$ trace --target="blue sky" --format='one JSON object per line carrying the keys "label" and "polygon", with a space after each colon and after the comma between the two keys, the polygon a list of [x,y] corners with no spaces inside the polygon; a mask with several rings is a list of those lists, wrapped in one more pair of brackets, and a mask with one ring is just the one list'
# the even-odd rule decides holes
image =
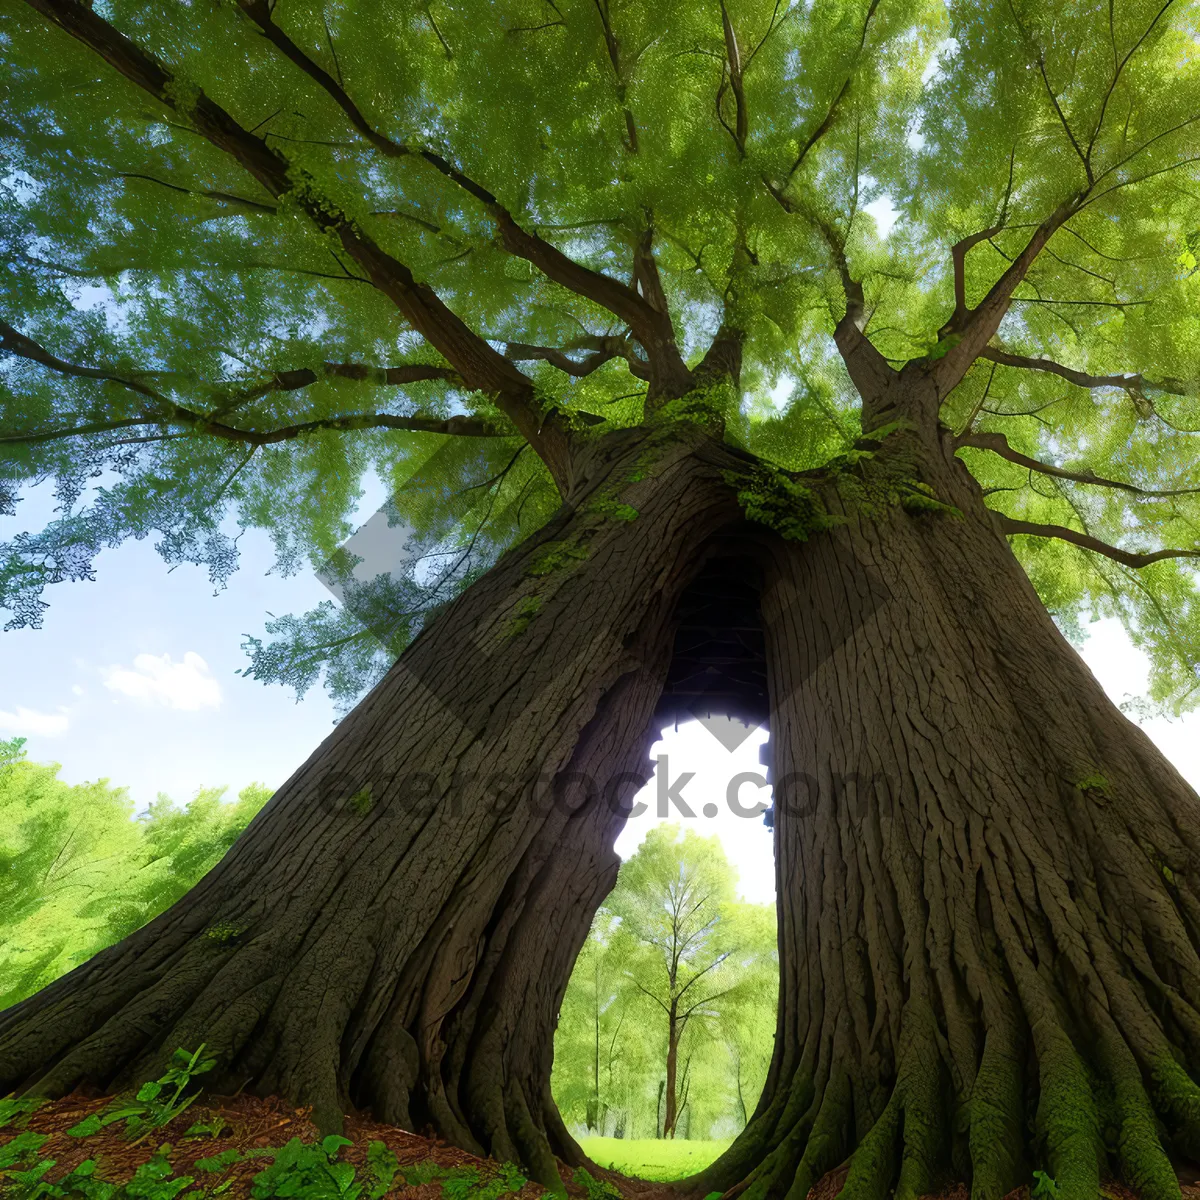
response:
{"label": "blue sky", "polygon": [[[269,613],[302,612],[330,596],[310,569],[288,578],[270,572],[274,557],[266,535],[248,531],[241,540],[242,565],[224,590],[215,593],[203,569],[183,565],[170,572],[147,539],[100,554],[96,581],[59,585],[46,594],[50,604],[42,629],[0,632],[0,737],[25,736],[31,759],[62,763],[61,777],[72,783],[104,778],[127,788],[140,809],[162,792],[184,801],[203,786],[230,785],[231,794],[252,781],[279,786],[331,730],[336,713],[322,689],[314,686],[298,704],[292,690],[244,679],[235,673],[248,663],[240,644],[245,634],[261,635]],[[726,783],[737,772],[757,770],[763,733],[752,734],[733,754],[696,724],[669,731],[651,751],[652,760],[664,755],[670,779],[694,772],[684,793],[700,831],[719,835],[739,874],[746,899],[769,901],[774,889],[770,836],[759,819],[737,818],[725,803]],[[1145,690],[1147,664],[1115,621],[1094,624],[1083,656],[1117,702]],[[1200,713],[1175,721],[1147,721],[1147,731],[1195,787],[1200,785]],[[54,506],[49,487],[27,493],[16,518],[0,518],[0,539],[45,520]],[[658,816],[654,782],[644,795],[649,811],[629,824],[616,843],[622,856],[631,854]],[[380,499],[371,487],[360,506],[360,521],[373,513]],[[740,798],[748,806],[758,797],[750,785]],[[712,819],[700,814],[706,802],[718,810]]]}

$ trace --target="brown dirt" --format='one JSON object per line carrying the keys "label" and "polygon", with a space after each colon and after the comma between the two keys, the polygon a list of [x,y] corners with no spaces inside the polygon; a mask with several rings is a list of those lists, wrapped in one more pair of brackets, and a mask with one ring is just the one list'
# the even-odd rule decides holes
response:
{"label": "brown dirt", "polygon": [[[307,1110],[293,1108],[274,1097],[263,1099],[251,1096],[205,1097],[165,1126],[134,1142],[126,1137],[122,1121],[84,1138],[69,1137],[65,1131],[111,1104],[111,1097],[92,1098],[75,1092],[58,1101],[46,1104],[27,1117],[0,1131],[0,1146],[26,1130],[50,1135],[39,1154],[56,1162],[46,1178],[57,1181],[89,1157],[97,1161],[97,1176],[111,1182],[123,1182],[164,1143],[172,1147],[167,1155],[176,1175],[191,1175],[210,1190],[230,1179],[234,1182],[221,1196],[236,1200],[249,1196],[251,1179],[272,1162],[267,1156],[255,1156],[233,1164],[223,1175],[195,1171],[195,1162],[233,1148],[241,1154],[258,1149],[278,1149],[295,1136],[308,1143],[320,1139]],[[365,1168],[369,1142],[382,1141],[397,1157],[401,1167],[431,1160],[443,1168],[496,1166],[444,1143],[354,1114],[346,1117],[344,1135],[354,1143],[340,1151],[338,1159]],[[440,1200],[440,1184],[409,1187],[400,1182],[386,1194],[417,1200]],[[223,1121],[226,1125],[218,1136],[185,1137],[186,1131],[198,1122]],[[540,1200],[546,1189],[530,1182],[516,1194],[518,1200]],[[570,1182],[568,1192],[582,1198],[584,1191]]]}
{"label": "brown dirt", "polygon": [[[121,1121],[85,1138],[70,1137],[65,1131],[111,1104],[111,1097],[95,1097],[76,1092],[44,1106],[0,1132],[0,1147],[25,1130],[49,1135],[39,1154],[56,1162],[45,1178],[58,1181],[89,1157],[97,1161],[97,1177],[117,1183],[126,1181],[163,1144],[176,1175],[192,1175],[209,1190],[231,1180],[222,1197],[238,1200],[249,1197],[252,1178],[272,1162],[268,1156],[252,1156],[234,1164],[223,1174],[197,1172],[194,1163],[232,1149],[244,1156],[249,1151],[280,1148],[294,1136],[311,1143],[320,1137],[307,1109],[292,1108],[275,1097],[205,1097],[168,1124],[133,1142],[126,1136]],[[475,1167],[486,1173],[495,1164],[455,1148],[443,1141],[373,1121],[360,1113],[346,1116],[344,1134],[354,1144],[342,1148],[338,1159],[365,1168],[369,1143],[382,1141],[396,1156],[401,1167],[431,1161],[444,1168]],[[595,1177],[612,1183],[630,1200],[687,1200],[686,1193],[672,1185],[626,1177],[617,1172],[595,1168]],[[848,1174],[844,1165],[825,1175],[811,1190],[807,1200],[835,1200]],[[399,1183],[386,1194],[411,1200],[441,1200],[441,1185],[434,1183],[414,1187]],[[1182,1200],[1200,1200],[1200,1177],[1193,1171],[1180,1171]],[[1135,1193],[1117,1183],[1106,1183],[1101,1193],[1105,1200],[1139,1200]],[[969,1200],[969,1189],[959,1183],[921,1200]],[[570,1200],[584,1200],[585,1191],[573,1182],[571,1169],[559,1164]],[[186,1131],[197,1123],[222,1122],[220,1134],[185,1137]],[[541,1200],[546,1189],[530,1182],[516,1194],[515,1200]],[[1013,1191],[1005,1200],[1031,1200],[1028,1187]],[[0,1178],[0,1196],[6,1187]]]}

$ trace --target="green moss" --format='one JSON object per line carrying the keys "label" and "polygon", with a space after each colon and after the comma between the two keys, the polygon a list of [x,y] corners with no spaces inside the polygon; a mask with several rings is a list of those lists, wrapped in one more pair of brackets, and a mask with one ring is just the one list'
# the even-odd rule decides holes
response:
{"label": "green moss", "polygon": [[736,392],[728,381],[693,389],[684,396],[665,402],[649,415],[649,424],[654,425],[690,424],[714,431],[719,431],[723,429],[726,414],[737,401]]}
{"label": "green moss", "polygon": [[627,521],[635,520],[639,515],[639,511],[632,506],[618,501],[610,496],[602,496],[590,502],[587,506],[586,511],[593,512],[614,520]]}
{"label": "green moss", "polygon": [[524,633],[534,619],[542,604],[542,596],[532,595],[522,599],[518,605],[514,616],[506,628],[506,636],[511,638],[519,636]]}
{"label": "green moss", "polygon": [[535,577],[543,577],[562,570],[570,569],[587,558],[590,552],[587,546],[577,538],[547,543],[526,568],[526,574]]}
{"label": "green moss", "polygon": [[1116,1148],[1125,1182],[1144,1200],[1179,1200],[1180,1192],[1178,1181],[1160,1141],[1154,1113],[1144,1087],[1141,1072],[1133,1055],[1114,1027],[1103,1030],[1098,1041],[1101,1057],[1111,1086],[1112,1104],[1116,1121]]}
{"label": "green moss", "polygon": [[959,509],[938,499],[932,487],[918,480],[904,479],[896,481],[895,488],[900,506],[904,511],[915,514],[932,513],[961,518],[962,514]]}
{"label": "green moss", "polygon": [[881,1200],[889,1194],[891,1181],[895,1175],[901,1117],[901,1104],[898,1092],[894,1093],[883,1113],[860,1143],[850,1160],[849,1172],[843,1189],[839,1194],[839,1200]]}
{"label": "green moss", "polygon": [[788,540],[807,541],[812,534],[826,531],[838,523],[838,519],[830,515],[816,493],[779,470],[764,465],[750,473],[724,472],[723,477],[730,486],[735,488],[738,501],[748,519],[772,529]]}
{"label": "green moss", "polygon": [[905,1054],[898,1081],[903,1103],[903,1153],[899,1178],[894,1194],[897,1200],[911,1200],[935,1190],[936,1175],[943,1148],[948,1140],[942,1097],[943,1079],[933,1016],[930,1012],[919,1024],[913,1036],[914,1041]]}
{"label": "green moss", "polygon": [[369,783],[352,795],[347,801],[347,806],[359,816],[365,816],[373,806],[373,800]]}
{"label": "green moss", "polygon": [[170,101],[179,115],[188,116],[194,113],[203,95],[202,89],[196,83],[177,72],[173,78],[167,81],[163,88],[164,93]]}
{"label": "green moss", "polygon": [[1105,776],[1097,772],[1085,777],[1076,782],[1075,786],[1083,793],[1100,802],[1110,797],[1109,784]]}
{"label": "green moss", "polygon": [[1051,1175],[1057,1180],[1063,1200],[1094,1200],[1099,1191],[1099,1170],[1104,1151],[1091,1083],[1083,1063],[1065,1032],[1057,1028],[1038,1049],[1040,1086],[1040,1097],[1037,1113],[1037,1126],[1046,1148]]}
{"label": "green moss", "polygon": [[813,1185],[828,1171],[838,1165],[845,1152],[845,1132],[849,1125],[851,1113],[851,1094],[848,1077],[839,1071],[828,1083],[792,1183],[784,1200],[806,1200]]}
{"label": "green moss", "polygon": [[1023,1084],[1019,1049],[1010,1030],[998,1026],[989,1030],[986,1036],[981,1061],[972,1090],[970,1102],[970,1157],[973,1170],[972,1183],[972,1200],[999,1200],[1017,1186],[1023,1145],[1022,1116]]}
{"label": "green moss", "polygon": [[1189,1157],[1200,1160],[1200,1090],[1180,1064],[1165,1054],[1153,1067],[1151,1073],[1155,1106],[1166,1117],[1175,1141],[1183,1153]]}
{"label": "green moss", "polygon": [[204,931],[204,936],[220,945],[224,945],[233,941],[245,932],[244,928],[225,921],[215,923]]}

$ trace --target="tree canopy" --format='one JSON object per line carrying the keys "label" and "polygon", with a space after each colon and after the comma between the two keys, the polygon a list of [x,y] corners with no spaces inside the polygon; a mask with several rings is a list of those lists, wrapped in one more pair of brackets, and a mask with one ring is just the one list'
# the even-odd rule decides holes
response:
{"label": "tree canopy", "polygon": [[[60,515],[8,542],[0,559],[0,599],[17,627],[39,622],[46,584],[90,577],[102,548],[152,535],[166,561],[204,563],[218,585],[236,568],[238,528],[269,529],[284,571],[334,556],[367,472],[382,478],[418,552],[374,594],[371,626],[334,605],[274,623],[270,643],[251,639],[252,675],[307,686],[319,676],[345,702],[382,671],[431,611],[547,517],[570,486],[570,448],[611,428],[686,417],[681,398],[702,396],[730,439],[788,470],[810,469],[854,448],[865,377],[921,371],[1045,601],[1068,630],[1092,613],[1117,613],[1154,661],[1153,699],[1174,708],[1195,702],[1200,623],[1190,559],[1196,555],[1200,218],[1200,68],[1196,6],[1165,0],[656,0],[452,0],[314,4],[309,0],[188,0],[150,8],[120,0],[27,0],[0,16],[0,141],[7,167],[0,183],[0,501],[11,514],[25,484],[54,480]],[[885,196],[898,216],[885,234],[867,209]],[[736,385],[717,372],[737,348]]]}
{"label": "tree canopy", "polygon": [[223,800],[224,788],[203,789],[182,808],[162,794],[135,820],[132,802],[123,788],[113,787],[105,780],[72,786],[57,778],[58,766],[26,762],[20,738],[0,743],[0,901],[6,918],[0,934],[0,1009],[13,1005],[141,926],[173,904],[219,860],[272,793],[260,785],[249,785],[232,804]]}

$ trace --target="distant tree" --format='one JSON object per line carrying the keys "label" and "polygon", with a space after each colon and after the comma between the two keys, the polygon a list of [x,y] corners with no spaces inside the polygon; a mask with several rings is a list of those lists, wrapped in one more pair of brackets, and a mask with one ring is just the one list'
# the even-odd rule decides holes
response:
{"label": "distant tree", "polygon": [[736,875],[716,838],[707,838],[673,824],[654,826],[634,855],[624,865],[605,906],[619,919],[629,947],[626,974],[657,1010],[664,1084],[661,1136],[673,1138],[690,1088],[692,1057],[697,1047],[714,1040],[722,1014],[733,1007],[736,997],[763,980],[751,948],[742,940],[741,920],[746,908],[736,902]]}
{"label": "distant tree", "polygon": [[555,1043],[554,1095],[563,1112],[595,1132],[606,1132],[606,1116],[665,1137],[675,1137],[686,1109],[690,1128],[709,1130],[715,1122],[742,1128],[765,1079],[777,986],[774,913],[769,906],[740,903],[734,897],[735,874],[718,841],[669,825],[656,827],[620,869],[617,884],[597,914],[574,969],[563,1001]]}
{"label": "distant tree", "polygon": [[206,789],[181,808],[162,795],[142,816],[134,818],[134,807],[125,789],[111,787],[106,780],[72,786],[57,778],[58,766],[25,762],[19,739],[0,743],[0,975],[0,1009],[15,1004],[154,918],[197,882],[224,855],[271,793],[260,785],[249,785],[232,804],[221,800],[225,789]]}
{"label": "distant tree", "polygon": [[613,1128],[623,1128],[642,1103],[654,1055],[641,997],[625,969],[631,944],[609,909],[601,907],[576,962],[560,1011],[555,1037],[554,1096],[564,1116],[599,1135],[608,1131],[610,1116]]}

